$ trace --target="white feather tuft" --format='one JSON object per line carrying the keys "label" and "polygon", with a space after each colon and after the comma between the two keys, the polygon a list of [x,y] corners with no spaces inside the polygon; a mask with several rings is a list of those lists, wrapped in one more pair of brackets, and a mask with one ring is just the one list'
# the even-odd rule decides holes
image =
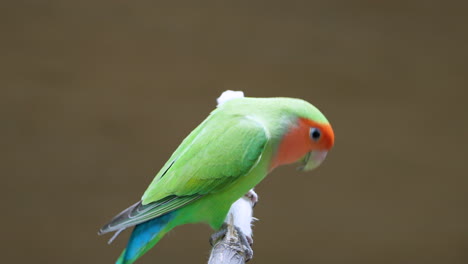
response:
{"label": "white feather tuft", "polygon": [[[256,220],[253,216],[253,210],[252,208],[254,205],[251,199],[245,196],[243,196],[234,203],[232,204],[229,212],[224,222],[228,222],[231,214],[233,218],[233,224],[239,228],[246,236],[252,238],[253,233],[252,230],[252,222]],[[256,195],[253,189],[249,191],[252,192]]]}
{"label": "white feather tuft", "polygon": [[224,92],[223,92],[220,97],[217,98],[217,105],[218,107],[224,103],[230,100],[237,98],[242,98],[244,97],[244,93],[241,91],[236,91],[228,90]]}

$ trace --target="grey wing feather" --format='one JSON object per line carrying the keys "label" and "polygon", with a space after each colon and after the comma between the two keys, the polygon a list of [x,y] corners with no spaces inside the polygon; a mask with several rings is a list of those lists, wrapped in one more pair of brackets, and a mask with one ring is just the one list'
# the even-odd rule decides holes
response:
{"label": "grey wing feather", "polygon": [[143,205],[140,201],[129,207],[120,213],[112,219],[109,223],[105,225],[99,230],[98,234],[101,235],[110,232],[116,231],[120,231],[132,226],[142,223],[170,212],[175,210],[202,197],[201,195],[181,196],[182,197],[172,195],[158,201],[145,205]]}

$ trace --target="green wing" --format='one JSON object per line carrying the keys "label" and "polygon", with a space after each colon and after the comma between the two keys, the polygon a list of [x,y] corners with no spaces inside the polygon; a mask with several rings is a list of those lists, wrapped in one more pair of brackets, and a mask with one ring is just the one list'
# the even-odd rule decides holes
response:
{"label": "green wing", "polygon": [[227,117],[220,115],[214,117],[205,124],[189,144],[185,145],[183,150],[176,150],[177,155],[172,159],[166,169],[156,177],[145,192],[142,198],[143,204],[151,203],[172,195],[179,196],[203,195],[218,191],[227,186],[240,177],[247,174],[257,163],[260,159],[268,139],[268,133],[260,123],[250,118],[242,116]]}
{"label": "green wing", "polygon": [[142,200],[122,212],[101,229],[100,234],[124,229],[170,212],[186,205],[209,193],[217,192],[249,172],[259,161],[268,140],[268,133],[260,122],[248,117],[240,116],[226,116],[219,113],[213,114],[192,132],[182,143],[156,176],[143,195]]}

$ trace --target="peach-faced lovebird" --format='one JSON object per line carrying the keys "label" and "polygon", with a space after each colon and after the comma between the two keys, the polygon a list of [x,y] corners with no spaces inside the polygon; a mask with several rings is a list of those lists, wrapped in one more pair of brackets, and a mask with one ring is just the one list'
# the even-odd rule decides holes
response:
{"label": "peach-faced lovebird", "polygon": [[126,228],[135,226],[126,247],[116,263],[127,264],[132,263],[150,249],[169,231],[177,226],[190,223],[206,223],[216,230],[220,229],[232,204],[264,179],[267,174],[280,165],[302,162],[301,170],[310,170],[320,165],[334,144],[334,132],[324,115],[315,107],[306,101],[290,98],[252,98],[244,97],[242,92],[225,91],[218,100],[218,107],[196,128],[188,135],[157,174],[143,195],[140,201],[120,213],[100,230],[99,234],[116,231],[116,235]]}

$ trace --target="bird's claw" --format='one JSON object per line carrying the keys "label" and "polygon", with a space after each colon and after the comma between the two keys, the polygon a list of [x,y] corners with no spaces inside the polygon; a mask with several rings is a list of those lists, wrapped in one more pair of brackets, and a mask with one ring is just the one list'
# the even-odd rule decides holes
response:
{"label": "bird's claw", "polygon": [[224,238],[226,234],[228,229],[227,230],[227,225],[228,224],[224,223],[221,228],[221,229],[211,235],[209,241],[210,245],[213,246],[220,240]]}
{"label": "bird's claw", "polygon": [[[253,258],[253,252],[252,248],[253,240],[251,236],[247,236],[241,231],[239,227],[235,226],[234,227],[234,228],[237,234],[238,240],[238,244],[240,247],[245,256],[245,263]],[[226,223],[224,223],[220,230],[211,235],[209,242],[210,242],[211,246],[214,246],[227,235],[229,227]],[[227,242],[232,243],[232,240]]]}
{"label": "bird's claw", "polygon": [[253,258],[253,251],[251,245],[253,244],[253,240],[251,236],[247,236],[236,226],[234,227],[238,235],[240,244],[241,244],[243,250],[245,255],[245,262],[247,262]]}

